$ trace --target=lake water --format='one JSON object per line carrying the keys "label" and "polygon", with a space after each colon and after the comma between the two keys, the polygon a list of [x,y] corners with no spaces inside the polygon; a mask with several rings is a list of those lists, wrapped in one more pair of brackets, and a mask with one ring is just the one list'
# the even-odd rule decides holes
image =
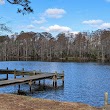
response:
{"label": "lake water", "polygon": [[[33,97],[49,99],[61,101],[75,102],[79,102],[87,104],[98,107],[100,107],[104,105],[104,93],[106,92],[110,93],[110,65],[102,65],[95,63],[70,63],[50,62],[46,62],[28,61],[9,61],[5,62],[0,62],[0,68],[2,69],[6,69],[7,66],[10,69],[15,69],[20,70],[23,68],[26,70],[39,70],[49,72],[54,72],[56,71],[60,73],[63,71],[64,71],[65,75],[65,82],[64,87],[62,87],[60,86],[62,82],[60,80],[58,83],[59,86],[58,89],[49,88],[44,90],[40,90],[36,89],[38,87],[36,86],[33,87],[34,91],[34,93],[29,93],[29,85],[21,85],[21,90],[26,91],[28,95]],[[0,89],[0,93],[16,93],[18,89],[18,88],[17,84],[16,86],[9,86],[1,88]],[[48,85],[52,85],[52,81],[46,80],[45,84],[46,83]],[[6,77],[4,75],[0,75],[0,78]],[[10,75],[10,79],[13,78],[13,75]]]}

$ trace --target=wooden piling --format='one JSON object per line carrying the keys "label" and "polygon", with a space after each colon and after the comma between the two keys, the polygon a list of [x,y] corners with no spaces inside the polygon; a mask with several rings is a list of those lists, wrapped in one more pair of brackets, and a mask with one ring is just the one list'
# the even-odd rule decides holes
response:
{"label": "wooden piling", "polygon": [[40,85],[40,79],[39,81],[39,87]]}
{"label": "wooden piling", "polygon": [[22,77],[24,77],[24,68],[22,68]]}
{"label": "wooden piling", "polygon": [[108,104],[108,92],[105,92],[104,97],[104,105],[107,106]]}
{"label": "wooden piling", "polygon": [[[6,79],[8,80],[8,72],[6,75]],[[5,70],[8,70],[8,66],[7,69]]]}
{"label": "wooden piling", "polygon": [[[33,71],[34,75],[36,75],[36,71],[35,70]],[[34,84],[36,84],[36,81],[34,81]]]}
{"label": "wooden piling", "polygon": [[33,71],[34,75],[36,75],[36,71],[35,70]]}
{"label": "wooden piling", "polygon": [[30,90],[31,93],[32,91],[32,87],[31,89],[32,83],[31,79],[29,82]]}
{"label": "wooden piling", "polygon": [[18,94],[20,91],[20,83],[18,86]]}
{"label": "wooden piling", "polygon": [[64,70],[62,73],[63,76],[62,77],[62,84],[64,87]]}
{"label": "wooden piling", "polygon": [[16,79],[16,68],[14,71],[14,79]]}
{"label": "wooden piling", "polygon": [[53,81],[53,88],[55,85],[55,75],[54,74],[52,79]]}
{"label": "wooden piling", "polygon": [[[61,79],[62,81],[63,86],[64,84],[64,71],[61,73],[57,73],[56,71],[53,73],[40,72],[42,71],[40,70],[39,72],[35,71],[33,71],[33,74],[32,71],[24,71],[24,67],[21,71],[17,70],[19,71],[15,70],[17,69],[11,70],[10,71],[7,67],[7,72],[6,69],[4,70],[1,69],[1,71],[0,69],[1,73],[6,74],[14,74],[14,79],[9,81],[7,80],[1,83],[0,86],[1,88],[1,86],[5,86],[9,85],[18,84],[18,85],[19,87],[19,91],[20,89],[20,85],[19,84],[26,83],[28,83],[30,86],[30,93],[31,91],[32,80],[34,83],[34,81],[38,81],[39,87],[42,79],[43,82],[43,85],[45,85],[45,79],[52,79],[53,83],[53,87],[55,87],[56,89],[57,85],[57,80]],[[24,77],[24,75],[29,75],[27,74],[31,75],[29,77],[23,78],[18,78],[17,80],[17,75],[20,75]],[[33,76],[31,76],[32,74]],[[8,76],[7,77],[8,79]]]}
{"label": "wooden piling", "polygon": [[55,82],[55,85],[54,85],[56,89],[57,85],[57,72],[55,72],[55,80],[54,78]]}
{"label": "wooden piling", "polygon": [[[41,70],[39,70],[39,75],[41,72]],[[40,85],[40,79],[39,81],[39,87]]]}
{"label": "wooden piling", "polygon": [[32,92],[31,85],[30,86],[30,92]]}
{"label": "wooden piling", "polygon": [[54,80],[54,75],[53,77],[53,88],[55,83]]}

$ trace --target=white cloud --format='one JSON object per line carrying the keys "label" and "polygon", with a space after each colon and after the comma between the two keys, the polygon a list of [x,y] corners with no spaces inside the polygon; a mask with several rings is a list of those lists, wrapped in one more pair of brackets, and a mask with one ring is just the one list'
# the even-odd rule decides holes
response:
{"label": "white cloud", "polygon": [[45,30],[46,32],[47,28],[43,26],[42,26],[40,28],[41,30]]}
{"label": "white cloud", "polygon": [[50,8],[48,9],[42,14],[46,17],[55,18],[59,18],[63,17],[63,15],[67,12],[63,9],[54,8]]}
{"label": "white cloud", "polygon": [[110,28],[110,23],[105,22],[102,20],[87,20],[89,21],[84,21],[81,23],[86,24],[98,29],[105,29]]}
{"label": "white cloud", "polygon": [[40,20],[36,20],[32,21],[32,23],[37,24],[42,24],[46,22],[47,22],[45,18],[41,17],[40,16]]}
{"label": "white cloud", "polygon": [[0,4],[2,5],[6,3],[5,2],[4,0],[0,0]]}
{"label": "white cloud", "polygon": [[49,28],[41,27],[40,28],[40,29],[50,32],[63,32],[72,31],[72,29],[66,26],[54,25],[52,26],[47,27]]}
{"label": "white cloud", "polygon": [[104,23],[100,25],[99,28],[102,29],[110,28],[110,23]]}
{"label": "white cloud", "polygon": [[27,25],[26,28],[29,29],[34,29],[36,27],[33,25]]}
{"label": "white cloud", "polygon": [[103,23],[103,20],[89,20],[81,22],[84,24],[91,25],[97,25]]}
{"label": "white cloud", "polygon": [[33,25],[19,25],[18,28],[20,29],[24,29],[22,30],[27,29],[34,29],[36,27]]}

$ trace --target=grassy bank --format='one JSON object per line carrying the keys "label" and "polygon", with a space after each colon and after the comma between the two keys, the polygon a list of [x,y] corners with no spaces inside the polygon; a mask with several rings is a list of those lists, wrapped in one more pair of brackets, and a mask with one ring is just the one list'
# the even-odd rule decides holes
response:
{"label": "grassy bank", "polygon": [[85,104],[77,103],[64,102],[60,102],[49,100],[35,98],[24,96],[9,94],[0,94],[0,110],[103,110],[100,108],[95,108]]}

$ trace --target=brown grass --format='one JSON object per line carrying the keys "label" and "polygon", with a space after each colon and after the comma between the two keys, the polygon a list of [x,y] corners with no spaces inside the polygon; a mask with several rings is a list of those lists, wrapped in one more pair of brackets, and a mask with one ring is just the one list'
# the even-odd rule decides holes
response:
{"label": "brown grass", "polygon": [[30,97],[17,95],[9,94],[0,94],[0,110],[102,110],[101,108],[97,109],[99,108],[95,108],[85,104],[77,103],[61,102],[60,102],[49,100],[34,98]]}

